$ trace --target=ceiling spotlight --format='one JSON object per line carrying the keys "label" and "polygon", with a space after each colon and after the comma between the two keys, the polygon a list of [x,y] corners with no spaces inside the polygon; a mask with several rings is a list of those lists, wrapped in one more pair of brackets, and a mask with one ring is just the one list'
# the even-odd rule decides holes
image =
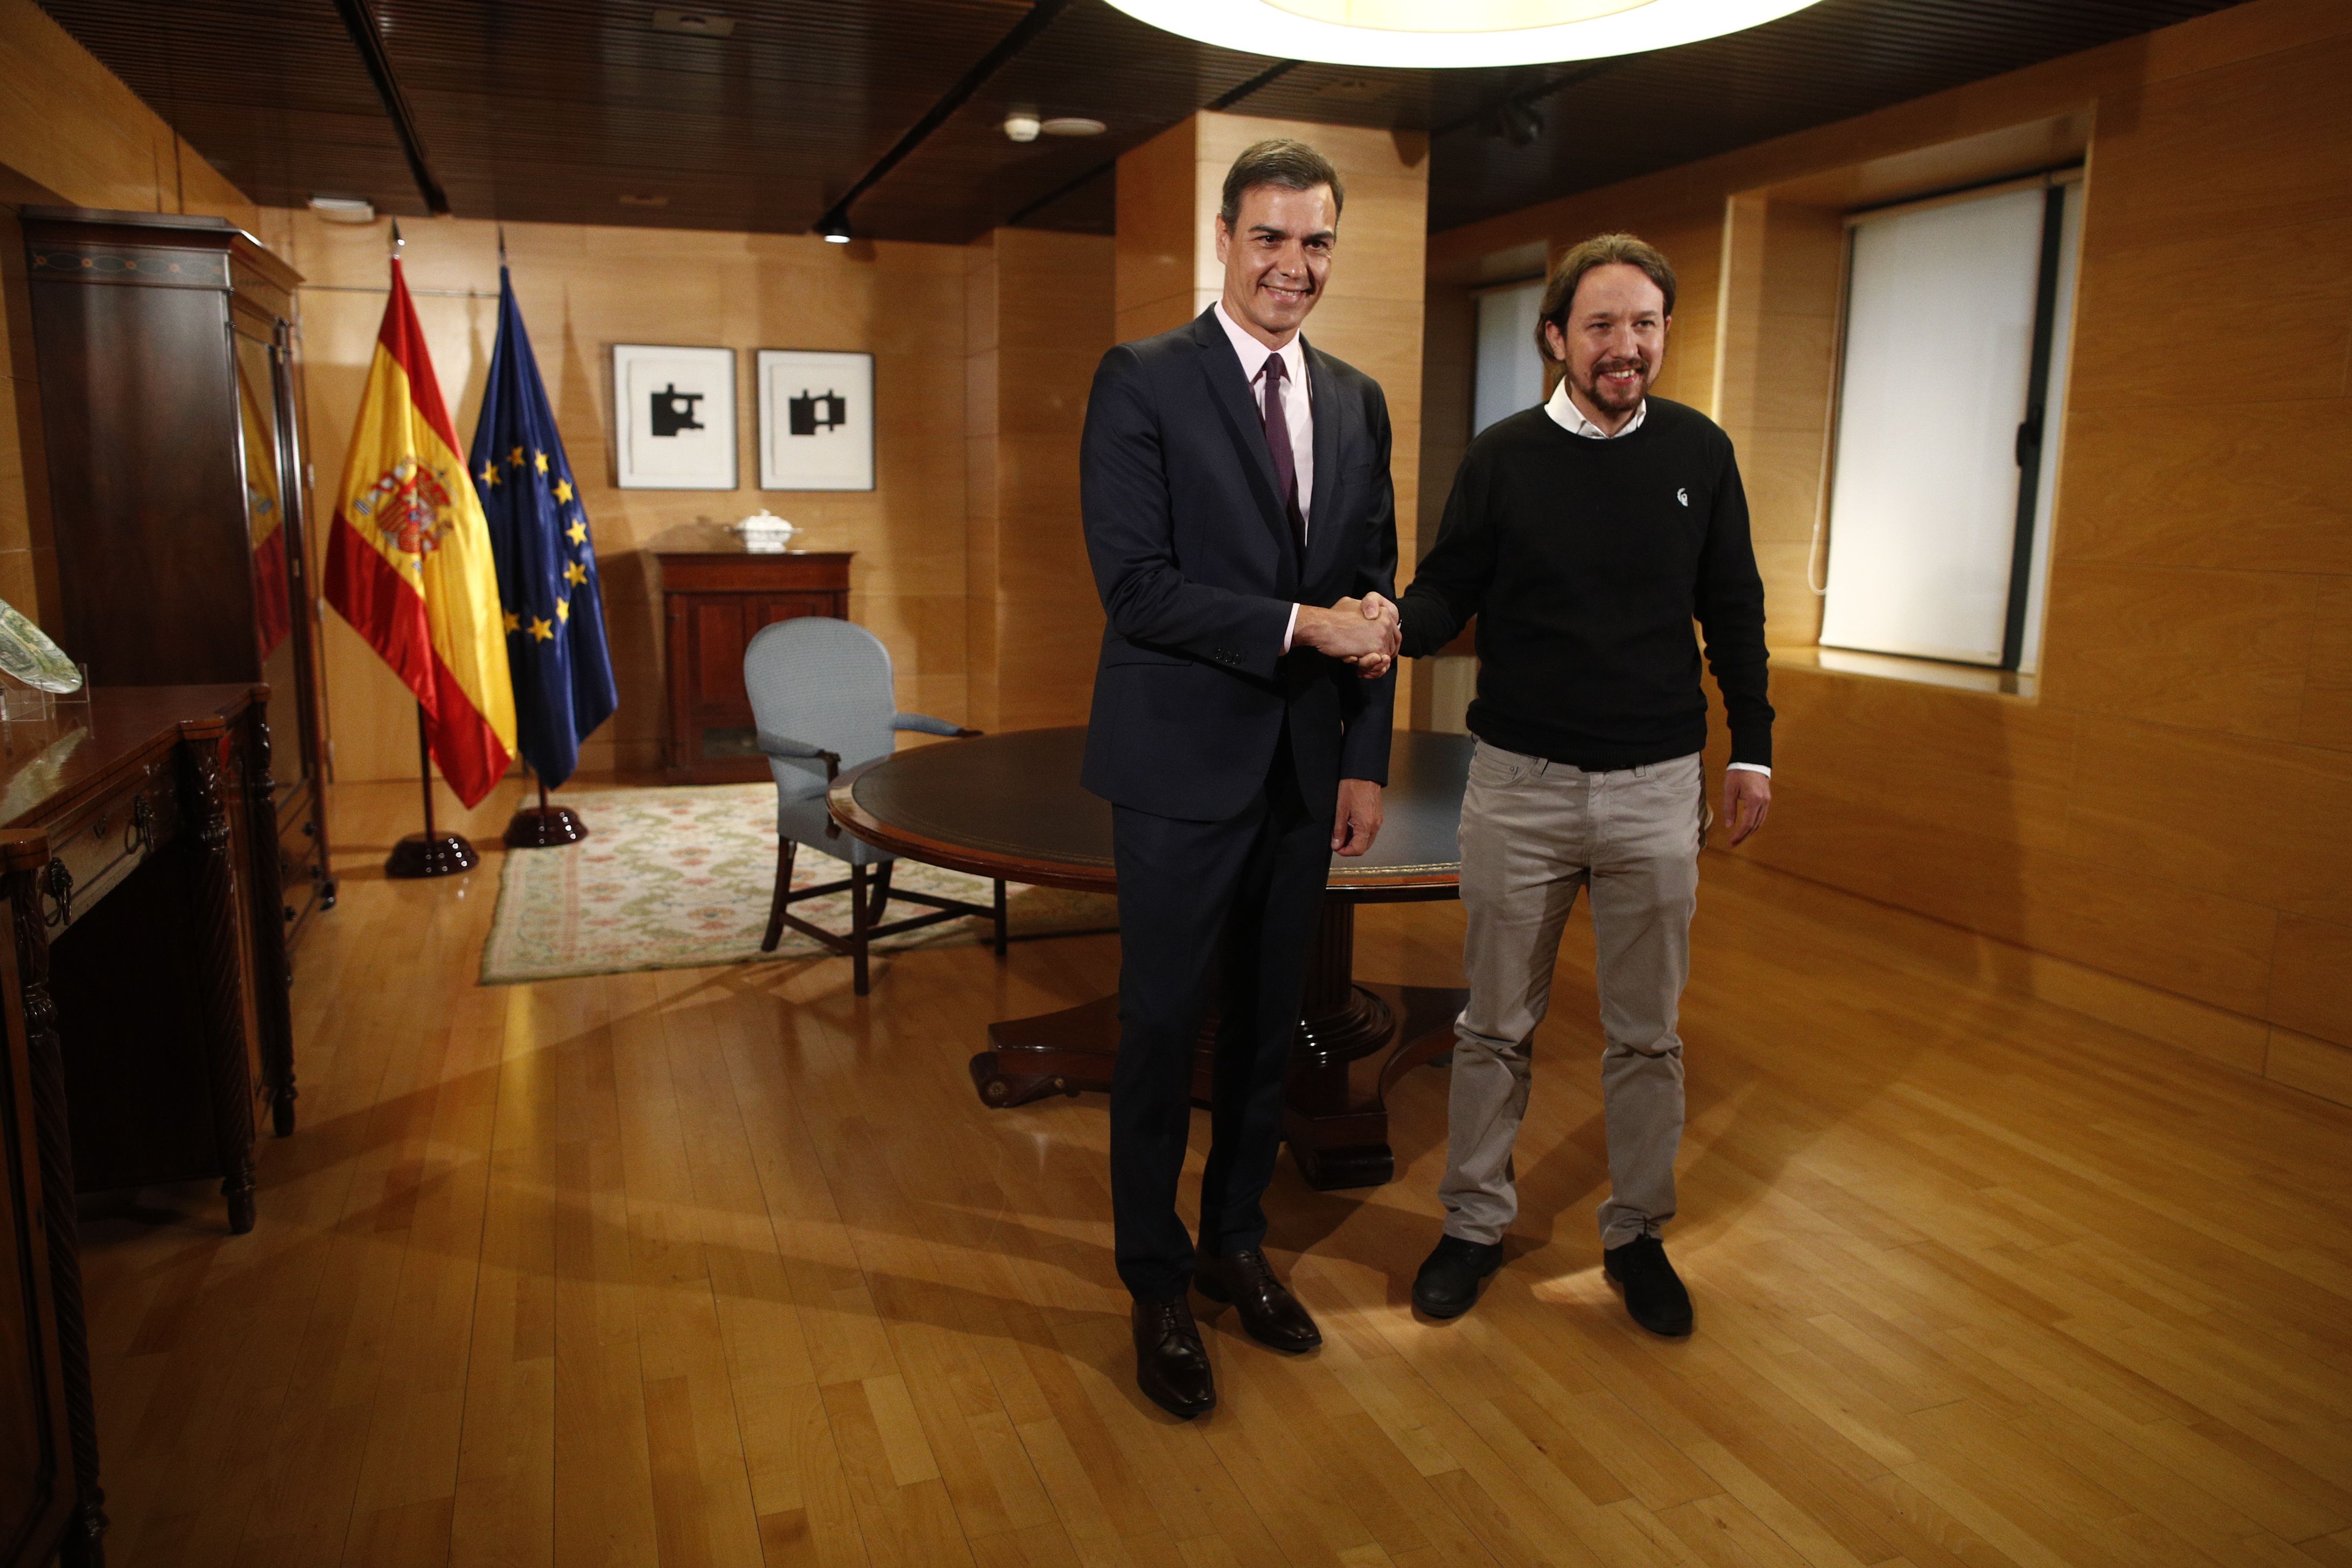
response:
{"label": "ceiling spotlight", "polygon": [[849,244],[853,237],[845,217],[830,217],[822,224],[818,232],[826,242],[834,244]]}
{"label": "ceiling spotlight", "polygon": [[308,206],[323,220],[341,224],[358,225],[373,224],[377,215],[371,202],[363,199],[313,195],[309,201]]}
{"label": "ceiling spotlight", "polygon": [[1042,128],[1040,119],[1033,113],[1016,111],[1008,115],[1003,123],[1003,131],[1009,140],[1018,143],[1026,143],[1036,140]]}
{"label": "ceiling spotlight", "polygon": [[1549,63],[1654,50],[1739,31],[1805,8],[1818,0],[1110,0],[1116,7],[1152,26],[1196,41],[1258,55],[1346,65],[1400,68],[1466,68]]}
{"label": "ceiling spotlight", "polygon": [[1101,134],[1108,129],[1104,121],[1082,117],[1056,117],[1043,121],[1042,129],[1045,135],[1059,137],[1088,137]]}

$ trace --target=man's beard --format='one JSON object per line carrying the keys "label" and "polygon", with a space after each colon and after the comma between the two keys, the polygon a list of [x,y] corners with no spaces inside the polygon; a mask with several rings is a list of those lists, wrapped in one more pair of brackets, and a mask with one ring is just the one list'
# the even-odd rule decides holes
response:
{"label": "man's beard", "polygon": [[[1580,388],[1598,409],[1612,413],[1630,413],[1640,405],[1654,375],[1645,360],[1615,360],[1596,363],[1587,384]],[[1629,368],[1639,373],[1630,390],[1619,391],[1603,378],[1606,374]]]}

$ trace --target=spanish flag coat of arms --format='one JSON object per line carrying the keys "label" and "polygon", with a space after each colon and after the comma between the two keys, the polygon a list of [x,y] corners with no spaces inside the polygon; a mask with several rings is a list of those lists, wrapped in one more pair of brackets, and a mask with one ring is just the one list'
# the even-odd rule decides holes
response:
{"label": "spanish flag coat of arms", "polygon": [[498,584],[487,523],[443,400],[398,259],[393,260],[391,289],[330,529],[325,597],[411,688],[425,715],[432,755],[456,793],[468,807],[479,802],[507,771],[516,748],[516,720]]}

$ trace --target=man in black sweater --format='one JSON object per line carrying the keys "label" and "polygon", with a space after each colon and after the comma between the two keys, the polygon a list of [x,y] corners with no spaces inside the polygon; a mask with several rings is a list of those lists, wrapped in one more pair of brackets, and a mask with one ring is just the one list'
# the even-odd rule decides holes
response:
{"label": "man in black sweater", "polygon": [[1605,1266],[1636,1322],[1664,1335],[1691,1331],[1691,1302],[1659,1239],[1675,1207],[1673,1167],[1684,1119],[1682,1047],[1675,1028],[1707,810],[1701,757],[1708,719],[1694,617],[1726,706],[1733,743],[1723,798],[1733,844],[1760,826],[1769,805],[1770,729],[1763,596],[1731,441],[1696,409],[1647,395],[1665,352],[1676,285],[1664,257],[1632,236],[1605,234],[1568,252],[1547,287],[1537,331],[1544,354],[1565,373],[1549,402],[1499,421],[1475,439],[1458,472],[1436,542],[1400,605],[1404,655],[1432,655],[1477,617],[1478,686],[1467,720],[1478,742],[1463,805],[1461,839],[1470,1002],[1456,1022],[1443,1237],[1415,1281],[1414,1304],[1441,1319],[1465,1311],[1502,1258],[1501,1238],[1517,1212],[1511,1154],[1529,1089],[1532,1036],[1545,1014],[1559,942],[1580,886],[1591,900],[1604,1049],[1601,1072],[1612,1191],[1600,1211]]}

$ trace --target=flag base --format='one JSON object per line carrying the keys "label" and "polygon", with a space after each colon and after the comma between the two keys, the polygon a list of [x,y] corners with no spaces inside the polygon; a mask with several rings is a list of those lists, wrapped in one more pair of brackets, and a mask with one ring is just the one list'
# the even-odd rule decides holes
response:
{"label": "flag base", "polygon": [[537,807],[526,807],[516,812],[504,834],[504,844],[510,848],[541,848],[561,847],[579,842],[588,837],[588,830],[577,814],[566,806],[542,805]]}
{"label": "flag base", "polygon": [[385,876],[395,880],[435,878],[469,871],[478,864],[478,855],[463,837],[447,833],[418,833],[406,836],[396,844],[385,864]]}

